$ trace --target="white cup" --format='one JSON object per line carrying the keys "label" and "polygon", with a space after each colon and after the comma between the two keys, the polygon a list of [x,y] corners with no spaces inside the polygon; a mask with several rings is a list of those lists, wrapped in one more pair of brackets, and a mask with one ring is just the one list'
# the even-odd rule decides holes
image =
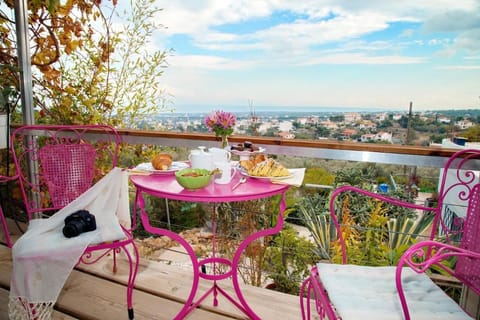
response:
{"label": "white cup", "polygon": [[222,162],[216,162],[214,163],[214,167],[220,169],[221,171],[221,176],[213,181],[218,184],[229,184],[236,172],[236,168],[232,166],[231,165],[230,163],[225,161],[220,161]]}
{"label": "white cup", "polygon": [[215,147],[207,149],[212,156],[213,163],[214,162],[229,162],[231,158],[231,153],[227,150]]}

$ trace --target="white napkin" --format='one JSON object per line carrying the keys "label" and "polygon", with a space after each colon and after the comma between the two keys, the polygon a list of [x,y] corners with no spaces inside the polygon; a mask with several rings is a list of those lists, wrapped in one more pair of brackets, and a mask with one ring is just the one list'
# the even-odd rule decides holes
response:
{"label": "white napkin", "polygon": [[291,172],[292,176],[287,178],[282,179],[274,178],[271,179],[271,182],[275,184],[285,184],[299,187],[302,185],[304,178],[306,168],[296,168],[288,170]]}

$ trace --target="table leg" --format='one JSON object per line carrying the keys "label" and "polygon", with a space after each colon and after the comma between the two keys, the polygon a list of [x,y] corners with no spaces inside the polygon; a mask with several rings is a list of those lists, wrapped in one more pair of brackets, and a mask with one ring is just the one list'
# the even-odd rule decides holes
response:
{"label": "table leg", "polygon": [[272,228],[259,231],[248,236],[240,245],[236,251],[233,258],[232,263],[232,282],[238,299],[242,306],[240,309],[244,310],[244,313],[249,316],[250,319],[261,320],[261,319],[251,308],[248,304],[243,295],[239,284],[238,273],[238,268],[240,260],[242,254],[249,245],[256,240],[260,238],[279,233],[282,230],[284,221],[283,213],[286,207],[285,193],[282,193],[281,198],[279,209],[279,213],[276,226]]}
{"label": "table leg", "polygon": [[195,252],[188,242],[177,234],[169,230],[151,226],[148,216],[145,210],[145,205],[143,196],[141,192],[137,191],[134,207],[134,212],[136,213],[138,207],[140,210],[142,223],[145,230],[150,233],[162,236],[167,236],[182,246],[186,250],[190,257],[192,263],[193,273],[193,281],[190,293],[183,307],[174,318],[174,320],[184,319],[188,313],[189,313],[197,306],[193,302],[197,292],[200,278],[199,265]]}

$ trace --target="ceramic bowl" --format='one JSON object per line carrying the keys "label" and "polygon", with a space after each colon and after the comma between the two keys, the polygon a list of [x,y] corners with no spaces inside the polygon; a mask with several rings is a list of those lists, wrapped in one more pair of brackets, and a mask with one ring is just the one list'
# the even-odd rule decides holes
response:
{"label": "ceramic bowl", "polygon": [[206,186],[210,183],[212,176],[211,171],[206,169],[192,168],[186,168],[175,172],[175,176],[177,181],[180,185],[186,189],[190,190],[194,190],[202,188]]}

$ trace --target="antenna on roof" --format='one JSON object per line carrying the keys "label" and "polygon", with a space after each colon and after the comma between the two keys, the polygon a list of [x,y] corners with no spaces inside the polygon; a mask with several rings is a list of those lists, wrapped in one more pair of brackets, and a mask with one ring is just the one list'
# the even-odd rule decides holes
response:
{"label": "antenna on roof", "polygon": [[256,124],[258,119],[257,118],[255,113],[255,109],[253,105],[253,100],[249,99],[248,98],[248,102],[250,113],[250,126],[252,131],[252,135],[257,135],[257,126]]}

